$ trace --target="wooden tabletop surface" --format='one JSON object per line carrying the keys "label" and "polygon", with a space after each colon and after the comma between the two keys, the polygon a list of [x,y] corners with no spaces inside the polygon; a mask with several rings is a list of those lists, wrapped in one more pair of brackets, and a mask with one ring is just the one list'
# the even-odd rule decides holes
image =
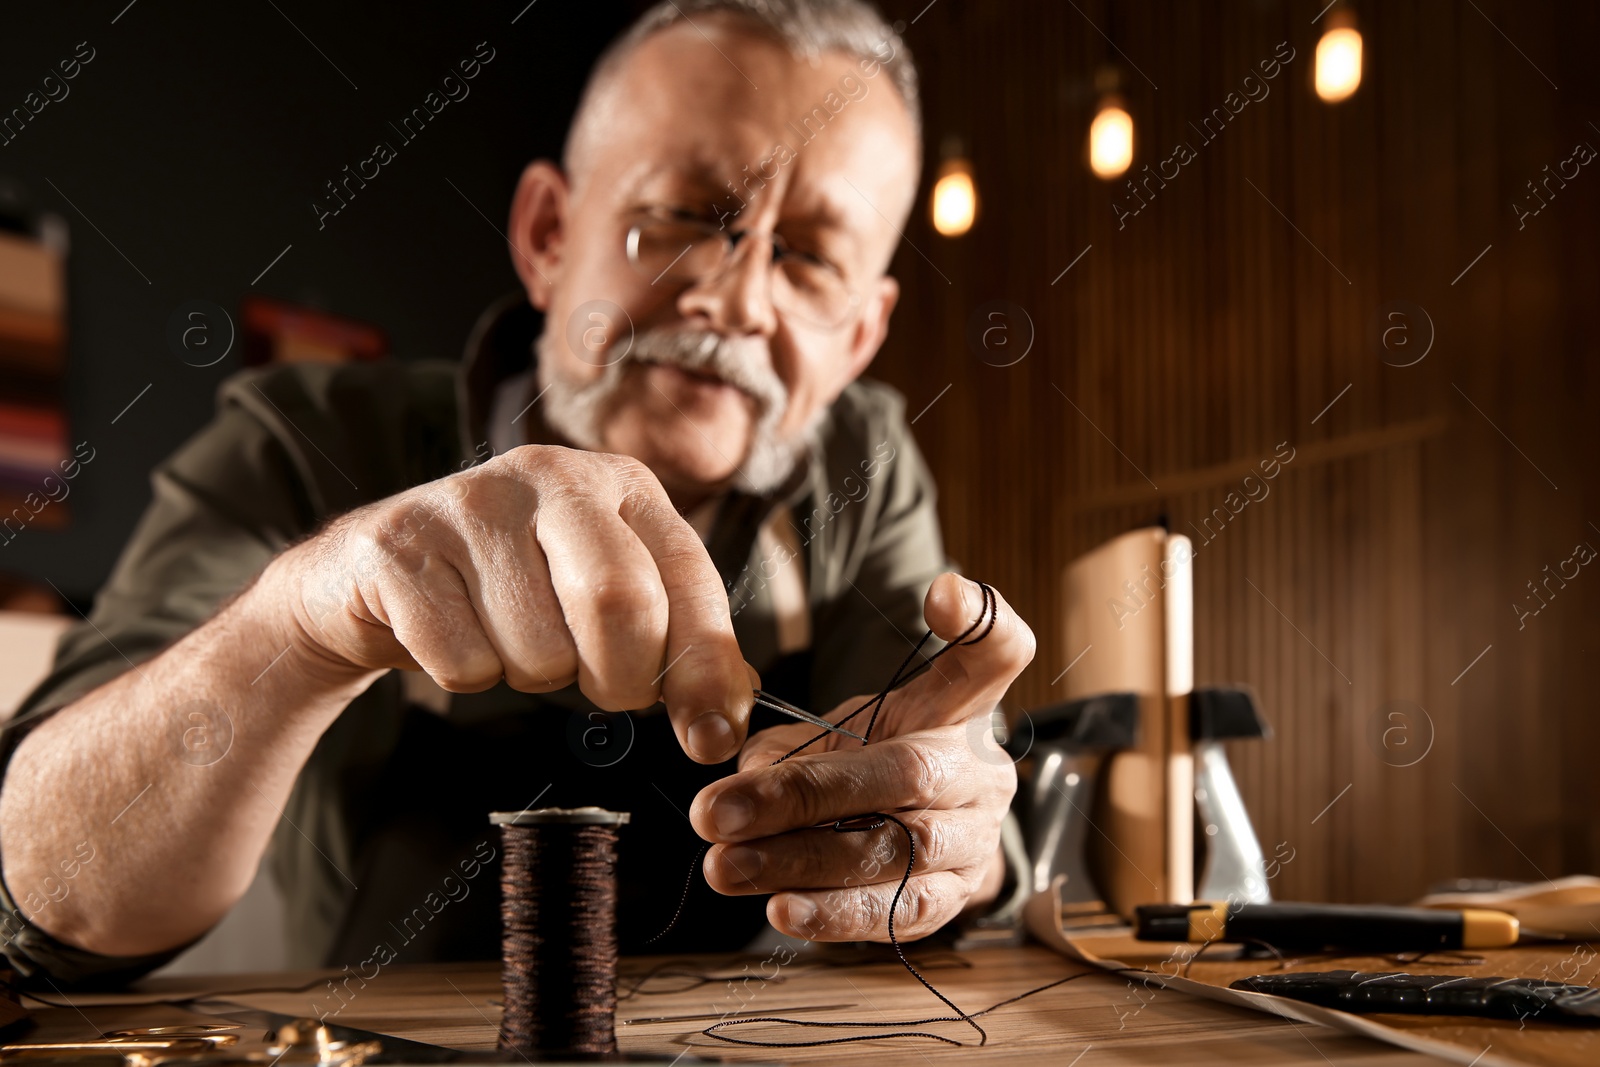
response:
{"label": "wooden tabletop surface", "polygon": [[[723,1016],[776,1014],[823,1021],[892,1021],[943,1015],[948,1011],[894,960],[875,951],[803,956],[782,965],[769,958],[687,957],[622,961],[617,1034],[626,1053],[753,1063],[933,1064],[1047,1063],[1085,1067],[1138,1063],[1177,1067],[1192,1064],[1412,1067],[1441,1061],[1372,1041],[1162,990],[1151,991],[1106,974],[1091,974],[1003,1007],[979,1019],[989,1038],[981,1049],[970,1025],[947,1022],[914,1027],[963,1042],[962,1048],[924,1038],[882,1036],[867,1042],[822,1048],[760,1048],[726,1044],[701,1032]],[[310,1017],[326,1011],[330,1022],[463,1049],[490,1050],[495,1045],[501,992],[497,964],[391,965],[366,982],[352,976],[334,992],[325,973],[305,972],[151,980],[130,994],[73,996],[75,1006],[39,1009],[36,1038],[69,1039],[120,1027],[194,1021],[184,1010],[148,1001],[207,993],[263,1010]],[[918,949],[927,977],[963,1009],[971,1013],[1038,986],[1088,970],[1040,947],[984,948],[958,954]],[[737,1036],[753,1040],[799,1041],[867,1032],[754,1023],[737,1029]]]}

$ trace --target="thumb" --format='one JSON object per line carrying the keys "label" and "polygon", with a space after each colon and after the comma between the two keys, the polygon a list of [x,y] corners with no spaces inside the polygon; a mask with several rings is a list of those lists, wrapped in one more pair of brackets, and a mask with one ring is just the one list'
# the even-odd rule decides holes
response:
{"label": "thumb", "polygon": [[925,598],[924,616],[930,630],[947,644],[918,677],[891,696],[895,733],[964,721],[976,705],[993,706],[1036,654],[1035,634],[997,591],[952,572],[938,576]]}

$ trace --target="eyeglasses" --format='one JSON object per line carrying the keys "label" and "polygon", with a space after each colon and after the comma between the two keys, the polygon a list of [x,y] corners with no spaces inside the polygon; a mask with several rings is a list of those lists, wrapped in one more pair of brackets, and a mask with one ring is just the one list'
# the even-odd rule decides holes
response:
{"label": "eyeglasses", "polygon": [[[626,252],[629,262],[653,285],[664,281],[678,286],[694,284],[716,276],[731,260],[738,245],[756,231],[723,229],[719,224],[673,212],[650,212],[640,217],[627,231]],[[777,233],[764,236],[772,247],[770,297],[775,308],[817,326],[828,329],[841,325],[861,303],[838,269],[817,256],[791,248]]]}

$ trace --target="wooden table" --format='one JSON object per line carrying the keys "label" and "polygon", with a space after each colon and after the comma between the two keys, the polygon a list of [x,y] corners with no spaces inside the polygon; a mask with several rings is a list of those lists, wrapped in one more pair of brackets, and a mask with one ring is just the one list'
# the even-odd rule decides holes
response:
{"label": "wooden table", "polygon": [[[623,961],[617,1033],[624,1052],[731,1061],[894,1065],[1044,1063],[1090,1067],[1136,1063],[1178,1067],[1193,1064],[1409,1067],[1441,1061],[1357,1037],[1192,998],[1172,991],[1133,991],[1125,980],[1094,973],[1000,1009],[980,1020],[990,1037],[986,1046],[960,1048],[924,1039],[888,1038],[829,1048],[765,1049],[724,1044],[700,1032],[724,1014],[785,1014],[799,1008],[827,1007],[794,1016],[809,1019],[908,1020],[947,1013],[896,961],[874,950],[800,957],[777,970],[777,980],[762,982],[762,958],[692,957]],[[150,980],[129,994],[72,996],[75,1007],[39,1009],[39,1038],[64,1039],[125,1026],[193,1021],[181,1009],[147,1002],[206,993],[260,1009],[309,1016],[327,1009],[329,1021],[426,1042],[479,1051],[494,1048],[501,999],[497,964],[450,964],[429,966],[390,966],[364,984],[352,976],[342,999],[323,981],[334,973],[304,972]],[[1040,947],[986,948],[953,955],[919,948],[912,958],[926,960],[925,974],[969,1013],[1049,981],[1088,970]],[[851,1033],[760,1024],[742,1028],[739,1036],[772,1040],[805,1040]],[[978,1036],[963,1023],[922,1026],[970,1045]],[[626,995],[645,974],[653,975],[632,995]],[[653,1020],[688,1015],[710,1018]],[[300,989],[297,993],[246,991]]]}

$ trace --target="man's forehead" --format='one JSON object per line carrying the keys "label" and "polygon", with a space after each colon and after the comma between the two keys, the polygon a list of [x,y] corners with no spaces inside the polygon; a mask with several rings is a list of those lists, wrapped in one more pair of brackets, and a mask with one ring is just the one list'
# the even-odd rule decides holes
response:
{"label": "man's forehead", "polygon": [[682,20],[648,35],[624,60],[620,70],[633,78],[669,91],[684,91],[696,96],[716,96],[728,102],[747,104],[754,113],[776,104],[787,92],[820,92],[847,70],[857,68],[858,61],[844,52],[826,51],[811,57],[799,56],[783,42],[744,19],[733,15],[702,15],[693,21]]}
{"label": "man's forehead", "polygon": [[[855,183],[893,186],[914,184],[915,138],[909,113],[881,66],[841,52],[826,52],[811,60],[795,55],[782,43],[734,20],[677,23],[646,38],[615,72],[598,115],[598,150],[609,159],[613,179],[628,174],[627,186],[666,176],[725,192],[730,181],[738,188],[754,174],[767,181],[780,174],[785,184],[838,186],[841,173]],[[833,193],[812,190],[807,199],[834,200]]]}

